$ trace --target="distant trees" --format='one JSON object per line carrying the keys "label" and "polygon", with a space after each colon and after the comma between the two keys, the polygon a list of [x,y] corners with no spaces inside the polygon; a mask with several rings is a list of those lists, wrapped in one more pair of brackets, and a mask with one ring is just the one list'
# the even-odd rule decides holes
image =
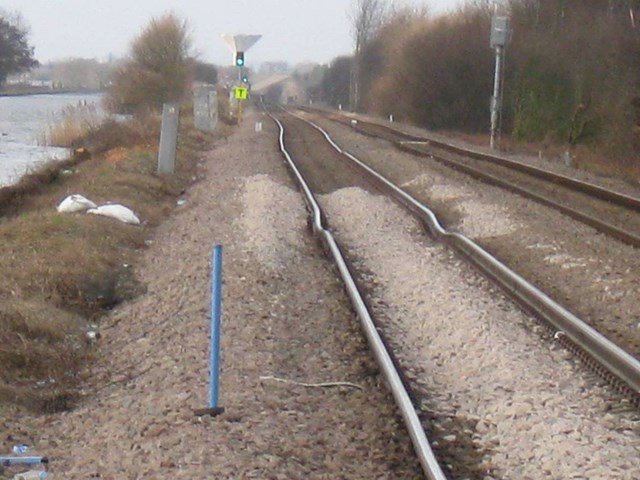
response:
{"label": "distant trees", "polygon": [[54,85],[64,89],[85,90],[101,90],[105,88],[108,83],[113,67],[112,65],[105,63],[101,63],[94,59],[74,58],[55,62],[48,65],[50,72],[50,79]]}
{"label": "distant trees", "polygon": [[39,64],[34,57],[34,49],[27,43],[27,29],[21,23],[19,17],[10,18],[7,14],[0,11],[0,85],[4,84],[8,75],[27,71]]}
{"label": "distant trees", "polygon": [[[510,15],[513,28],[513,40],[507,49],[503,131],[519,141],[559,144],[576,151],[586,148],[595,148],[619,158],[640,158],[640,0],[502,0],[501,14]],[[381,23],[366,23],[366,10],[377,2],[355,1],[362,23],[355,22],[356,52],[354,57],[338,58],[326,71],[323,87],[324,99],[333,104],[344,101],[345,70],[351,61],[357,74],[358,95],[360,110],[385,116],[389,114],[428,128],[476,133],[488,131],[495,56],[489,46],[490,20],[494,12],[492,0],[473,0],[449,15],[433,17],[419,11],[405,10],[386,15]],[[365,25],[375,25],[371,31]]]}
{"label": "distant trees", "polygon": [[190,54],[191,43],[186,21],[181,20],[173,14],[168,14],[158,18],[154,18],[138,37],[132,42],[129,59],[116,72],[106,98],[107,107],[112,111],[124,113],[133,113],[150,109],[158,109],[166,102],[182,100],[191,79],[192,69]]}
{"label": "distant trees", "polygon": [[352,0],[352,9],[350,13],[350,17],[352,24],[352,34],[354,41],[354,60],[351,67],[350,88],[350,105],[353,110],[357,109],[359,105],[361,96],[361,57],[363,49],[373,38],[378,29],[382,26],[386,10],[386,4],[385,0]]}
{"label": "distant trees", "polygon": [[333,60],[329,67],[325,71],[321,86],[322,97],[326,102],[335,107],[342,106],[348,106],[350,98],[349,91],[353,61],[352,57],[343,56]]}

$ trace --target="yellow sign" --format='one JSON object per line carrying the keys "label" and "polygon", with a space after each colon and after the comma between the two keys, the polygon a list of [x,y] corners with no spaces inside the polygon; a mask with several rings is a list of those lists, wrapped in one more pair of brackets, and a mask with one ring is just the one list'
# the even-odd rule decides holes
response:
{"label": "yellow sign", "polygon": [[248,90],[246,87],[238,86],[236,87],[235,88],[235,99],[240,100],[246,100],[248,97]]}

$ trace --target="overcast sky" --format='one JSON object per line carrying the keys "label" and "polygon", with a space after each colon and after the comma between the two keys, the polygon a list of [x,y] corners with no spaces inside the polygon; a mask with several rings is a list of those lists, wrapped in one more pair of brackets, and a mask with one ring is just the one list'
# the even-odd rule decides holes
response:
{"label": "overcast sky", "polygon": [[[126,54],[131,41],[152,18],[172,11],[189,22],[194,45],[202,60],[222,65],[231,62],[231,54],[219,35],[223,33],[263,34],[263,38],[247,53],[247,65],[264,61],[283,60],[293,64],[306,61],[325,63],[342,54],[347,54],[353,49],[348,16],[353,0],[0,0],[0,7],[12,12],[20,12],[30,28],[30,42],[35,48],[36,58],[43,63],[52,60],[73,57],[94,58],[105,61],[110,54],[117,57]],[[409,4],[429,6],[433,12],[444,12],[461,4],[464,0],[404,0]]]}

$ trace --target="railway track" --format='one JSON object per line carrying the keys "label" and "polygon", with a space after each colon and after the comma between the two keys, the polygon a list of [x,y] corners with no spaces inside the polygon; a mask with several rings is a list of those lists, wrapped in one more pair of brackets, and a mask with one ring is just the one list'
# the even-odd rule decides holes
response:
{"label": "railway track", "polygon": [[[413,406],[406,388],[407,382],[397,370],[398,362],[386,351],[385,342],[376,338],[376,327],[367,308],[367,302],[357,290],[357,282],[351,275],[349,265],[344,259],[340,249],[327,229],[327,221],[316,199],[317,192],[326,193],[337,188],[347,188],[351,182],[343,180],[345,169],[351,169],[354,175],[372,177],[374,186],[369,188],[390,194],[422,222],[433,236],[450,247],[499,285],[511,298],[543,320],[556,332],[562,332],[561,339],[578,351],[608,379],[622,388],[636,400],[640,391],[640,365],[637,360],[612,343],[507,267],[499,262],[480,247],[462,235],[445,231],[432,211],[334,143],[326,132],[311,123],[301,127],[300,119],[293,120],[288,114],[279,113],[274,116],[281,130],[280,145],[303,192],[312,217],[313,230],[320,238],[325,248],[336,259],[339,270],[377,358],[401,409],[427,478],[445,478],[441,469],[434,467],[435,458],[421,429],[417,413],[411,413]],[[330,149],[334,155],[342,157],[344,169],[320,169],[325,178],[313,180],[311,188],[287,149],[288,143],[296,143],[296,150],[330,155]],[[301,129],[308,129],[310,125],[325,139],[321,147],[317,141],[307,143],[308,133],[300,133]],[[293,134],[288,134],[288,129],[294,130]]]}
{"label": "railway track", "polygon": [[407,133],[389,126],[317,110],[303,109],[317,114],[321,113],[332,120],[351,127],[362,134],[387,140],[406,152],[435,160],[449,167],[557,210],[564,214],[620,241],[635,247],[640,247],[640,198],[629,195],[500,156],[492,155],[460,147],[449,143]]}
{"label": "railway track", "polygon": [[[636,262],[637,248],[620,241],[548,207],[531,201],[526,197],[507,192],[452,169],[442,163],[398,150],[387,140],[373,140],[374,149],[357,138],[364,138],[351,125],[346,129],[341,127],[345,122],[337,123],[315,114],[304,114],[348,143],[370,165],[382,172],[420,200],[434,206],[441,221],[464,233],[551,296],[558,299],[578,316],[636,357],[640,358],[640,339],[637,319],[640,315],[640,304],[635,301],[639,279],[640,262]],[[639,216],[629,207],[625,214],[632,217]],[[582,202],[590,202],[589,197],[582,195]],[[621,191],[632,191],[626,186],[622,186]],[[504,216],[498,223],[498,215]]]}
{"label": "railway track", "polygon": [[311,215],[311,227],[325,249],[333,259],[345,284],[346,289],[359,318],[363,329],[382,372],[390,387],[395,400],[400,410],[410,435],[417,455],[427,478],[431,480],[447,480],[432,450],[412,401],[411,397],[401,374],[396,366],[396,362],[379,333],[366,305],[365,300],[356,284],[349,267],[338,245],[333,236],[326,228],[326,221],[319,205],[306,180],[303,176],[287,150],[284,140],[284,125],[273,116],[280,129],[280,147],[292,172],[299,186],[303,192],[306,203]]}

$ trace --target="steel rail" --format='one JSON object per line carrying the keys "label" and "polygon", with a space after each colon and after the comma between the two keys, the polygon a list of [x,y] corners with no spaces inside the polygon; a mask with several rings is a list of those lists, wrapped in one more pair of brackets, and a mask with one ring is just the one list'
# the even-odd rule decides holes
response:
{"label": "steel rail", "polygon": [[579,211],[575,209],[549,199],[527,188],[515,185],[515,184],[457,161],[439,157],[416,148],[409,143],[403,142],[395,143],[400,149],[413,154],[426,155],[440,162],[449,167],[462,172],[491,184],[531,199],[542,205],[555,209],[566,215],[629,245],[636,247],[640,247],[640,236],[634,234],[618,227],[610,223]]}
{"label": "steel rail", "polygon": [[[441,163],[450,168],[457,170],[488,183],[510,191],[535,201],[540,204],[554,209],[580,222],[633,247],[640,248],[640,236],[618,227],[610,223],[550,199],[531,190],[517,185],[474,167],[455,160],[445,158],[423,150],[419,147],[430,145],[474,158],[485,160],[491,159],[495,163],[501,166],[532,175],[534,177],[570,188],[577,192],[590,195],[618,206],[640,211],[640,199],[615,192],[561,175],[500,157],[496,157],[449,144],[411,135],[377,123],[358,121],[357,125],[350,124],[356,131],[369,136],[374,135],[361,127],[362,124],[381,128],[395,135],[407,139],[404,141],[390,140],[396,147],[411,154],[427,157]],[[346,125],[347,121],[338,121]]]}
{"label": "steel rail", "polygon": [[[443,141],[411,134],[398,130],[386,125],[370,121],[365,121],[358,119],[355,128],[364,133],[359,125],[370,125],[387,131],[402,138],[404,142],[395,142],[411,144],[411,142],[422,143],[443,150],[496,164],[540,178],[557,184],[566,186],[580,192],[588,194],[617,205],[640,211],[640,198],[607,189],[603,187],[542,168],[530,165],[502,156],[482,152]],[[322,112],[319,110],[307,110],[309,111]],[[343,117],[347,120],[352,117]],[[421,153],[427,153],[416,150]]]}
{"label": "steel rail", "polygon": [[323,129],[309,120],[295,116],[317,129],[333,147],[337,151],[360,167],[393,193],[394,198],[416,215],[426,226],[433,237],[450,246],[504,290],[511,297],[539,318],[545,321],[558,331],[563,333],[570,341],[601,365],[611,374],[624,384],[636,397],[640,396],[640,361],[616,345],[525,279],[495,258],[480,246],[462,234],[447,231],[440,223],[434,212],[377,172],[348,152],[339,147]]}
{"label": "steel rail", "polygon": [[279,143],[280,149],[304,194],[305,201],[312,217],[312,228],[315,235],[319,237],[323,245],[331,254],[343,280],[347,291],[375,357],[390,387],[392,394],[401,413],[413,444],[417,456],[424,472],[429,480],[447,480],[432,450],[414,406],[389,353],[386,348],[378,332],[371,316],[351,274],[340,249],[333,236],[323,225],[321,209],[307,183],[292,159],[284,144],[284,127],[281,122],[270,113],[267,113],[279,127]]}
{"label": "steel rail", "polygon": [[640,211],[640,198],[607,189],[591,183],[579,180],[554,172],[500,156],[484,153],[458,146],[445,142],[433,140],[426,140],[431,144],[438,148],[467,156],[481,160],[487,161],[511,168],[551,182],[570,187],[578,191],[593,195],[600,199],[605,200],[611,203]]}

